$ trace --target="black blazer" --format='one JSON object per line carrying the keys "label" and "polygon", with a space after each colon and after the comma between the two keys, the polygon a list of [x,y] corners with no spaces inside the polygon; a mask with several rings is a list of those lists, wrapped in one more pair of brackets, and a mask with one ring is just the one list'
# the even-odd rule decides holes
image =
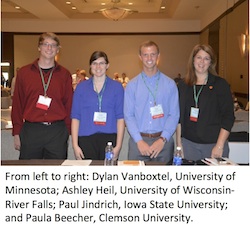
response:
{"label": "black blazer", "polygon": [[[234,113],[233,99],[232,98],[230,87],[226,80],[218,76],[213,75],[209,73],[207,84],[203,88],[198,100],[199,114],[197,123],[190,123],[193,122],[189,120],[191,107],[195,105],[193,95],[193,86],[189,86],[183,81],[179,82],[178,85],[180,105],[180,120],[182,132],[182,136],[188,139],[197,143],[216,143],[221,128],[222,128],[230,132],[235,120]],[[195,130],[195,133],[187,134],[194,130]]]}

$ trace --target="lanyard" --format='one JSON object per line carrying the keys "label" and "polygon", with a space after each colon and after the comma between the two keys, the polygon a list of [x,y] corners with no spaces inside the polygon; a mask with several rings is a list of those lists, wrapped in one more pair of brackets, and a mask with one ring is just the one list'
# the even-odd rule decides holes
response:
{"label": "lanyard", "polygon": [[104,91],[106,86],[107,78],[105,78],[105,81],[102,89],[99,94],[97,91],[97,89],[94,83],[94,78],[93,81],[94,87],[98,97],[98,102],[99,112],[101,112],[102,99]]}
{"label": "lanyard", "polygon": [[39,65],[40,77],[41,75],[41,77],[44,90],[44,96],[46,97],[47,96],[47,92],[51,79],[54,69],[54,66],[50,73],[49,78],[47,84],[45,84],[44,76],[40,67]]}
{"label": "lanyard", "polygon": [[206,78],[203,85],[202,85],[197,94],[196,93],[196,85],[193,85],[193,90],[195,103],[195,107],[198,108],[198,100],[202,90],[205,84],[206,84],[207,78]]}
{"label": "lanyard", "polygon": [[141,73],[144,83],[148,90],[152,96],[154,100],[154,105],[156,105],[156,95],[158,90],[158,86],[160,77],[160,73],[158,71],[159,75],[156,83],[156,86],[154,92],[154,94],[148,86],[145,80],[145,76]]}

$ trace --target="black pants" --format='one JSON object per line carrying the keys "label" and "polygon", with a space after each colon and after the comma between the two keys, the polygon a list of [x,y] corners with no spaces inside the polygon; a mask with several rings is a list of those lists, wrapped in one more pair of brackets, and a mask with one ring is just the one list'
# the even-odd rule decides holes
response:
{"label": "black pants", "polygon": [[23,126],[20,134],[21,146],[20,151],[20,155],[19,159],[67,159],[68,146],[68,142],[69,134],[64,121],[58,121],[50,125],[46,125],[39,123],[35,123],[25,122]]}
{"label": "black pants", "polygon": [[98,133],[93,135],[87,136],[82,136],[78,137],[78,142],[79,146],[82,150],[86,159],[99,160],[104,160],[105,156],[105,148],[107,144],[107,142],[111,141],[113,144],[113,146],[116,146],[116,142],[117,134],[112,134]]}

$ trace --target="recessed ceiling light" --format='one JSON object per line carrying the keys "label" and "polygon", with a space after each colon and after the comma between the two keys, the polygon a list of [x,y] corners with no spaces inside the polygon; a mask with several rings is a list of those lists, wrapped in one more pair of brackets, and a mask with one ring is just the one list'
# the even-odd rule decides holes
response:
{"label": "recessed ceiling light", "polygon": [[72,10],[76,10],[76,7],[74,6],[73,5]]}
{"label": "recessed ceiling light", "polygon": [[19,6],[15,6],[15,9],[20,9],[20,7]]}
{"label": "recessed ceiling light", "polygon": [[103,6],[107,4],[105,3],[101,3],[102,6],[103,4]]}
{"label": "recessed ceiling light", "polygon": [[129,5],[133,5],[133,3],[131,2],[129,3],[127,4]]}
{"label": "recessed ceiling light", "polygon": [[165,9],[167,7],[163,6],[162,5],[161,9]]}
{"label": "recessed ceiling light", "polygon": [[72,3],[70,1],[66,1],[66,4],[70,5]]}

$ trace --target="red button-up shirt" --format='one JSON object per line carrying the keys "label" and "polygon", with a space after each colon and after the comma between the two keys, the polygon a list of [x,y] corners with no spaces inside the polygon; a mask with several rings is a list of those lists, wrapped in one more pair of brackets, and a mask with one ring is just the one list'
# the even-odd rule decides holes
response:
{"label": "red button-up shirt", "polygon": [[[47,94],[52,100],[47,111],[36,107],[37,102],[40,95],[44,96],[44,89],[38,65],[38,59],[30,64],[23,67],[18,71],[13,99],[11,116],[12,120],[13,128],[12,134],[17,136],[20,132],[24,121],[35,122],[53,122],[61,120],[64,120],[68,129],[69,133],[71,133],[71,121],[70,116],[72,103],[73,91],[72,82],[72,78],[70,72],[62,66],[55,62],[55,67],[48,87]],[[43,72],[45,83],[47,83],[50,74],[50,70],[47,73]]]}

